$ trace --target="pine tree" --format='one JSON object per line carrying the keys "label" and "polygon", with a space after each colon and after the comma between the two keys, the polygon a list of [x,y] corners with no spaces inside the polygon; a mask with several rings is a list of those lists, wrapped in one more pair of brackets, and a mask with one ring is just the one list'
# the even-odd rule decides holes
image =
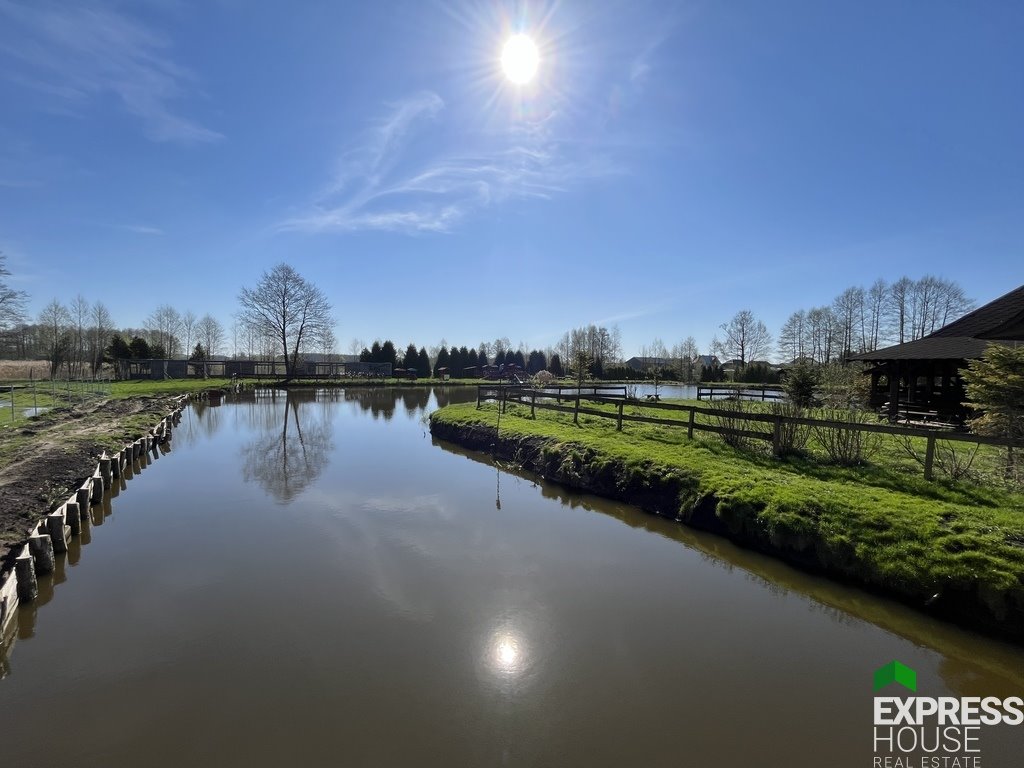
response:
{"label": "pine tree", "polygon": [[434,378],[440,378],[441,376],[440,369],[445,368],[449,374],[451,374],[450,365],[450,356],[447,348],[442,346],[439,351],[434,366]]}
{"label": "pine tree", "polygon": [[426,347],[421,347],[418,354],[416,367],[419,376],[430,377],[432,372],[429,356],[425,348]]}
{"label": "pine tree", "polygon": [[418,358],[418,354],[414,344],[410,343],[406,350],[403,358],[402,367],[408,370],[417,368]]}

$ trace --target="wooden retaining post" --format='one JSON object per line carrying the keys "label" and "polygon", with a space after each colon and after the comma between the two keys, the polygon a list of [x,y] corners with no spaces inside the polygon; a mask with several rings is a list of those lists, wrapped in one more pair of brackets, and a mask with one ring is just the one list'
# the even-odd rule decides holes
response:
{"label": "wooden retaining post", "polygon": [[9,573],[6,578],[0,577],[0,642],[7,636],[7,630],[16,616],[20,598],[15,574]]}
{"label": "wooden retaining post", "polygon": [[65,512],[64,516],[67,524],[70,528],[71,536],[78,536],[81,532],[81,515],[79,506],[76,501],[68,501],[65,505]]}
{"label": "wooden retaining post", "polygon": [[48,536],[40,535],[38,531],[34,531],[28,540],[28,547],[34,561],[36,573],[49,573],[53,571],[55,567],[55,558],[52,539]]}
{"label": "wooden retaining post", "polygon": [[78,490],[76,493],[76,500],[81,510],[87,511],[89,506],[92,490],[91,483],[88,479]]}
{"label": "wooden retaining post", "polygon": [[46,516],[47,533],[48,532],[53,544],[53,548],[55,552],[67,552],[68,548],[68,536],[71,531],[70,527],[66,525],[64,514],[60,511],[56,511]]}
{"label": "wooden retaining post", "polygon": [[113,477],[112,472],[112,462],[106,451],[104,450],[100,458],[97,469],[103,478],[105,486],[109,486]]}
{"label": "wooden retaining post", "polygon": [[38,584],[34,559],[30,553],[28,545],[24,545],[15,562],[15,573],[17,580],[18,594],[20,601],[27,602],[34,600],[38,595]]}
{"label": "wooden retaining post", "polygon": [[92,493],[90,499],[93,503],[101,502],[105,488],[104,480],[102,475],[97,468],[97,470],[92,477]]}
{"label": "wooden retaining post", "polygon": [[927,439],[924,472],[924,476],[926,480],[931,481],[933,478],[933,467],[935,444],[935,439],[934,435],[929,435]]}

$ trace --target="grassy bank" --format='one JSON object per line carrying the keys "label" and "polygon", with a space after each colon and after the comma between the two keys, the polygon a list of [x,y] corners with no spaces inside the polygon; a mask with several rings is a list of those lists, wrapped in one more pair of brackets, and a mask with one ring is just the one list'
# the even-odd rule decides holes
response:
{"label": "grassy bank", "polygon": [[862,467],[840,467],[812,458],[777,459],[761,451],[733,449],[711,434],[688,440],[684,430],[635,423],[618,433],[612,420],[584,416],[577,427],[568,415],[539,410],[532,420],[527,407],[513,406],[502,417],[496,438],[497,408],[492,404],[478,411],[472,403],[445,407],[431,415],[433,435],[473,448],[494,450],[551,479],[634,504],[716,532],[799,565],[900,598],[916,606],[978,628],[1024,641],[1024,496],[997,486],[928,482],[896,460]]}

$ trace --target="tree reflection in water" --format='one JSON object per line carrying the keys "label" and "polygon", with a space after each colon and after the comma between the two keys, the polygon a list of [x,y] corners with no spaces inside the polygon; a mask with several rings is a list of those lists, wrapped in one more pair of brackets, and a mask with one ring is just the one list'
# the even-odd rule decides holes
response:
{"label": "tree reflection in water", "polygon": [[[251,411],[253,425],[262,431],[259,437],[242,447],[243,477],[248,482],[256,481],[280,503],[287,503],[303,492],[326,468],[334,446],[331,425],[331,405],[326,402],[318,402],[318,390],[293,390],[288,392],[276,391],[268,393],[269,405],[265,401]],[[322,398],[331,401],[337,398]],[[314,403],[314,408],[305,407]]]}

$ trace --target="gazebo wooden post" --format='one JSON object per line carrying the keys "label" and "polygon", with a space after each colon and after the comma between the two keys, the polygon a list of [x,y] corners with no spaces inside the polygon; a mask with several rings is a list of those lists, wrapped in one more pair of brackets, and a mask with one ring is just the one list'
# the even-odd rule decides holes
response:
{"label": "gazebo wooden post", "polygon": [[898,361],[887,361],[886,367],[889,384],[889,419],[892,423],[898,420],[899,406],[900,374]]}

